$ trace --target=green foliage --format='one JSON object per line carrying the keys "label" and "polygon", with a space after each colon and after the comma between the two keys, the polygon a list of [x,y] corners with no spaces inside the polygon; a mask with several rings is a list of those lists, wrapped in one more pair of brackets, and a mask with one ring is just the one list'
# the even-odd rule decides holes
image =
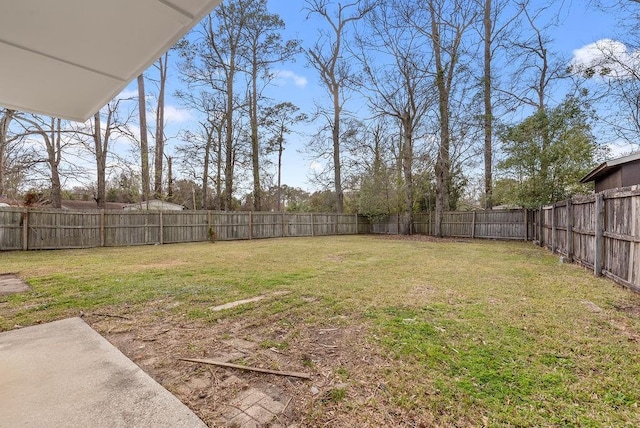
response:
{"label": "green foliage", "polygon": [[498,170],[505,174],[505,186],[497,191],[501,198],[501,202],[533,208],[567,198],[574,194],[587,192],[590,188],[578,182],[603,155],[592,134],[589,119],[590,112],[582,105],[580,100],[574,97],[568,97],[562,104],[550,110],[540,110],[517,125],[505,127],[499,133],[505,158],[498,164]]}
{"label": "green foliage", "polygon": [[399,190],[400,186],[397,185],[397,174],[383,163],[379,163],[368,169],[361,179],[357,202],[358,213],[366,216],[372,220],[379,219],[398,212],[398,208],[402,203],[402,196]]}

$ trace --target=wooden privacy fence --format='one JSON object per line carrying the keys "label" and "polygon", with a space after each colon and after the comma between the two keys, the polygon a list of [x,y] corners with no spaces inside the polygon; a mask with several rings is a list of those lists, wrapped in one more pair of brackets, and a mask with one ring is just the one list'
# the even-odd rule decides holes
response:
{"label": "wooden privacy fence", "polygon": [[103,210],[76,212],[71,211],[11,208],[0,208],[0,250],[32,250],[86,248],[108,246],[124,246],[207,241],[211,239],[226,240],[356,234],[369,232],[369,223],[365,217],[353,215],[302,213],[183,211],[109,211]]}
{"label": "wooden privacy fence", "polygon": [[[13,208],[0,208],[0,250],[24,250],[81,248],[207,241],[213,237],[218,240],[232,240],[376,233],[381,234],[400,234],[407,219],[401,215],[394,215],[372,223],[364,216],[340,214],[195,211],[96,211],[74,212],[69,211]],[[593,270],[595,275],[604,275],[636,291],[640,291],[640,187],[601,193],[596,195],[577,197],[535,210],[499,210],[445,213],[442,222],[443,235],[447,237],[531,240]],[[412,227],[414,233],[433,235],[434,213],[413,214]]]}
{"label": "wooden privacy fence", "polygon": [[566,257],[568,261],[574,261],[593,270],[595,275],[603,275],[640,293],[640,189],[635,187],[626,190],[608,191],[595,195],[578,197],[541,208],[534,213],[533,221],[535,225],[533,238],[539,245],[544,246]]}
{"label": "wooden privacy fence", "polygon": [[[528,210],[491,210],[487,211],[457,212],[444,212],[442,224],[442,232],[445,237],[498,239],[513,240],[529,240],[533,231],[532,212]],[[384,219],[371,223],[371,233],[380,234],[401,234],[405,218],[401,215],[393,215]],[[433,235],[434,225],[434,213],[420,213],[413,215],[413,232],[417,234]]]}

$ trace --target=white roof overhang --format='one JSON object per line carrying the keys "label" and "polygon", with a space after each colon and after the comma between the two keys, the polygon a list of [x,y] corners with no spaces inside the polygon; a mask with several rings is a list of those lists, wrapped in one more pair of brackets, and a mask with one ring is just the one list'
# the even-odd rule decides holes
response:
{"label": "white roof overhang", "polygon": [[12,109],[81,121],[86,120],[112,99],[219,4],[220,0],[20,0],[3,2],[0,12],[0,105]]}

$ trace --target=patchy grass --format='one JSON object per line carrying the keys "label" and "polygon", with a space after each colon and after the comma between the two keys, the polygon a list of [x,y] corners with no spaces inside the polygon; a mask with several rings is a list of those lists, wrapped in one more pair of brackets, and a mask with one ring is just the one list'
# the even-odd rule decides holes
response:
{"label": "patchy grass", "polygon": [[[316,342],[335,355],[323,362],[303,352],[298,357],[299,365],[322,376],[324,366],[348,389],[329,385],[322,397],[295,417],[304,424],[350,423],[355,426],[389,423],[400,425],[515,426],[640,426],[640,297],[575,266],[560,264],[554,255],[526,243],[391,240],[372,237],[329,237],[121,248],[0,254],[2,272],[15,272],[34,289],[29,293],[0,297],[0,331],[80,314],[116,314],[128,319],[177,324],[194,323],[204,329],[238,320],[257,329],[271,329],[256,340],[262,350],[294,355],[301,342]],[[366,335],[358,338],[360,349],[346,349],[323,339],[352,325],[366,325]],[[208,310],[213,306],[278,291],[291,293],[219,312]],[[390,356],[386,362],[370,363],[371,351]],[[204,352],[201,344],[187,342],[184,348],[192,352]]]}

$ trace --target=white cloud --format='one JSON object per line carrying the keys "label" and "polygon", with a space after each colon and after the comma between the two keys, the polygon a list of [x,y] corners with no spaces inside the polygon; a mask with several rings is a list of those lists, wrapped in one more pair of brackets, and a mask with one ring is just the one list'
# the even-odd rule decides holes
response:
{"label": "white cloud", "polygon": [[181,109],[170,105],[166,105],[164,113],[165,117],[165,121],[170,122],[179,123],[183,123],[188,121],[192,119],[192,116],[189,110],[185,109]]}
{"label": "white cloud", "polygon": [[629,154],[637,152],[639,148],[637,144],[633,144],[626,141],[621,140],[606,145],[609,152],[607,158],[609,159],[613,159],[629,155]]}
{"label": "white cloud", "polygon": [[275,72],[275,84],[280,86],[284,86],[290,81],[292,81],[294,85],[300,88],[305,88],[308,82],[306,77],[299,75],[292,71],[288,70],[279,70]]}
{"label": "white cloud", "polygon": [[601,74],[605,70],[607,75],[616,78],[624,78],[640,73],[640,51],[630,51],[624,43],[610,39],[602,39],[573,51],[573,58],[570,64],[578,70],[593,69],[597,74]]}

